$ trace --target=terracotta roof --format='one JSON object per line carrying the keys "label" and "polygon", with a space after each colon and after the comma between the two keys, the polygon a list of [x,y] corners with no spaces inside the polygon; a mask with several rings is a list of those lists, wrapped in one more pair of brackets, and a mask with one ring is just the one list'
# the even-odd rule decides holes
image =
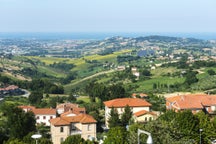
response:
{"label": "terracotta roof", "polygon": [[58,109],[59,108],[64,108],[68,107],[71,108],[78,107],[78,104],[68,103],[61,103],[63,104],[59,104],[55,107]]}
{"label": "terracotta roof", "polygon": [[216,97],[215,95],[199,94],[192,94],[188,95],[182,95],[171,97],[166,99],[168,103],[172,103],[172,107],[174,107],[180,109],[201,109],[205,106],[207,106],[216,105]]}
{"label": "terracotta roof", "polygon": [[5,91],[6,89],[6,91],[10,90],[14,90],[19,88],[19,87],[14,85],[10,85],[10,86],[4,88],[0,88],[0,91]]}
{"label": "terracotta roof", "polygon": [[63,109],[64,112],[70,111],[70,110],[74,112],[72,113],[78,114],[87,112],[86,111],[86,109],[84,108],[80,108],[78,104],[68,103],[65,103],[57,105],[56,109],[58,110],[59,109]]}
{"label": "terracotta roof", "polygon": [[80,114],[76,116],[67,116],[69,117],[65,116],[56,118],[50,120],[50,123],[55,126],[65,125],[69,125],[71,123],[94,123],[98,122],[91,116],[86,114]]}
{"label": "terracotta roof", "polygon": [[33,109],[32,112],[36,115],[55,115],[56,113],[56,109],[48,108],[35,108],[37,109]]}
{"label": "terracotta roof", "polygon": [[118,99],[114,99],[109,101],[105,101],[104,104],[108,107],[125,107],[127,105],[131,107],[148,107],[152,105],[146,101],[142,99],[136,98],[120,98]]}
{"label": "terracotta roof", "polygon": [[78,115],[76,114],[71,111],[68,111],[63,113],[60,115],[62,117],[70,115]]}
{"label": "terracotta roof", "polygon": [[140,110],[142,111],[139,111],[133,114],[137,117],[147,114],[154,115],[157,115],[155,113],[144,110]]}

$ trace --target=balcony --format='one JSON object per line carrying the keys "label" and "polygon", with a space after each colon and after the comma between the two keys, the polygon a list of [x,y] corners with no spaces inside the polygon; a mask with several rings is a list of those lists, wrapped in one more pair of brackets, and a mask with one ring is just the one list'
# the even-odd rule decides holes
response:
{"label": "balcony", "polygon": [[71,130],[70,133],[70,135],[81,135],[82,133],[82,131],[77,129],[73,130]]}

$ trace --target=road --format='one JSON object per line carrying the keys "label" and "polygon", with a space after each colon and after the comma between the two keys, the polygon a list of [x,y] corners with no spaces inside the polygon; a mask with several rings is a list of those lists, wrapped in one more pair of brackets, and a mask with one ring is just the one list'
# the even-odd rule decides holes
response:
{"label": "road", "polygon": [[97,76],[105,74],[115,72],[113,71],[117,71],[113,69],[111,70],[100,72],[95,74],[84,78],[69,85],[75,85],[79,83],[90,79],[94,77],[98,77]]}

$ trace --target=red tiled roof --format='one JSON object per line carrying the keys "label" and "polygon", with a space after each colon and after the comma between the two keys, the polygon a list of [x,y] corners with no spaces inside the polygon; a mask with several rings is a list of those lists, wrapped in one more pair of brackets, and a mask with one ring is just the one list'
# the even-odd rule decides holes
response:
{"label": "red tiled roof", "polygon": [[125,107],[127,105],[131,107],[148,107],[152,105],[146,101],[142,99],[136,98],[120,98],[118,99],[114,99],[109,101],[105,101],[104,104],[108,107]]}
{"label": "red tiled roof", "polygon": [[72,113],[78,114],[87,112],[86,111],[86,109],[84,108],[80,108],[79,105],[71,103],[65,103],[57,105],[56,109],[64,109],[64,112],[70,111],[70,110],[74,112]]}
{"label": "red tiled roof", "polygon": [[4,88],[0,88],[0,91],[5,91],[6,89],[6,91],[10,90],[14,90],[19,88],[19,87],[14,85],[10,85],[10,86]]}
{"label": "red tiled roof", "polygon": [[35,108],[37,109],[33,109],[32,112],[36,115],[55,115],[56,113],[56,109],[48,108]]}
{"label": "red tiled roof", "polygon": [[189,95],[182,95],[171,97],[166,99],[168,103],[173,103],[173,105],[171,106],[181,109],[201,109],[204,107],[202,106],[207,106],[216,105],[216,96],[212,95],[202,94],[191,94]]}
{"label": "red tiled roof", "polygon": [[76,114],[71,111],[68,111],[63,113],[59,116],[63,117],[68,115],[72,115],[70,114],[74,115],[78,115]]}
{"label": "red tiled roof", "polygon": [[91,116],[86,114],[80,114],[76,116],[72,116],[64,117],[65,116],[56,118],[50,120],[50,123],[55,126],[65,125],[69,125],[71,123],[94,123],[98,122]]}
{"label": "red tiled roof", "polygon": [[157,115],[155,113],[144,110],[140,110],[142,111],[139,111],[133,114],[137,117],[147,114],[154,115]]}

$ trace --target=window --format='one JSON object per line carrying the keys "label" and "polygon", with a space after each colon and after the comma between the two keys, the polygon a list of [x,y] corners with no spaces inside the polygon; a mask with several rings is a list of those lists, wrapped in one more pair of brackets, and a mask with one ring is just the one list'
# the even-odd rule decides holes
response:
{"label": "window", "polygon": [[37,116],[37,120],[38,119],[41,117]]}
{"label": "window", "polygon": [[145,117],[145,121],[147,121],[147,117]]}
{"label": "window", "polygon": [[50,116],[50,119],[54,118],[52,117],[54,116]]}
{"label": "window", "polygon": [[71,130],[76,130],[76,128],[74,124],[72,122],[71,126]]}
{"label": "window", "polygon": [[89,131],[91,131],[91,126],[92,125],[88,124],[87,129]]}
{"label": "window", "polygon": [[152,117],[149,117],[149,121],[152,121]]}
{"label": "window", "polygon": [[60,132],[64,132],[64,128],[62,127],[60,127]]}
{"label": "window", "polygon": [[46,119],[46,116],[43,116],[43,119]]}

